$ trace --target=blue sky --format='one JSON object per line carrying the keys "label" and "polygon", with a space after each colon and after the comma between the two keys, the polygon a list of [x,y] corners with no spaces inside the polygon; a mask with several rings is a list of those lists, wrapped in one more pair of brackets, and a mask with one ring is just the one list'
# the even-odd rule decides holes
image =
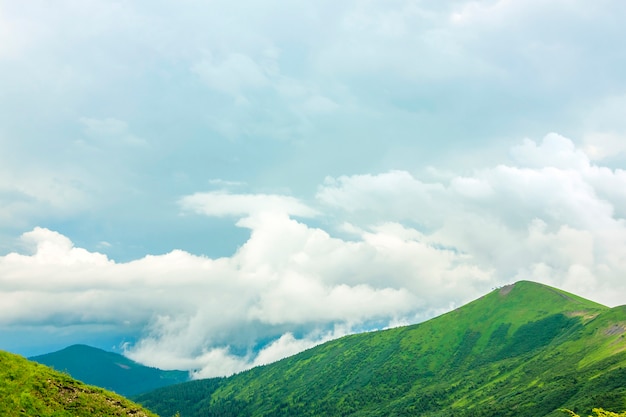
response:
{"label": "blue sky", "polygon": [[625,2],[614,0],[588,2],[575,0],[395,1],[304,1],[293,3],[274,1],[0,1],[0,318],[0,348],[31,355],[78,342],[116,349],[150,365],[197,370],[196,376],[222,375],[276,359],[328,339],[359,330],[417,322],[458,306],[499,286],[525,278],[550,284],[612,306],[626,301],[626,118]]}

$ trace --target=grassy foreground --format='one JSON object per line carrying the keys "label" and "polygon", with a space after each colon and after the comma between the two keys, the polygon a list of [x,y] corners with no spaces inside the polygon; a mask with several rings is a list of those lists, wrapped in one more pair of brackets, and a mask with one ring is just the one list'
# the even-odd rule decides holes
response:
{"label": "grassy foreground", "polygon": [[140,406],[123,397],[96,387],[86,385],[66,375],[8,352],[0,351],[0,415],[4,417],[23,416],[54,417],[110,416],[157,417],[154,413],[147,411]]}

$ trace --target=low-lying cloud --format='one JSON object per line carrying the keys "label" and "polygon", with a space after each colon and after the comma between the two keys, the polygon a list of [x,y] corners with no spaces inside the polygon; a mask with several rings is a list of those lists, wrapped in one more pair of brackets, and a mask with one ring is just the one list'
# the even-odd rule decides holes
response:
{"label": "low-lying cloud", "polygon": [[[0,257],[0,326],[50,326],[54,327],[107,325],[137,329],[139,340],[123,346],[128,356],[149,365],[192,370],[195,377],[225,375],[282,358],[312,346],[355,331],[420,321],[480,296],[493,287],[523,279],[535,280],[560,287],[609,305],[623,304],[626,243],[626,172],[596,165],[568,139],[551,133],[539,143],[527,139],[510,151],[510,161],[460,174],[446,172],[422,178],[405,171],[327,178],[309,204],[290,196],[218,192],[198,193],[184,197],[178,202],[185,213],[237,218],[237,226],[249,229],[250,237],[232,256],[214,259],[179,250],[122,263],[75,246],[67,236],[39,227],[21,236],[27,251]],[[292,218],[325,218],[325,229]]]}

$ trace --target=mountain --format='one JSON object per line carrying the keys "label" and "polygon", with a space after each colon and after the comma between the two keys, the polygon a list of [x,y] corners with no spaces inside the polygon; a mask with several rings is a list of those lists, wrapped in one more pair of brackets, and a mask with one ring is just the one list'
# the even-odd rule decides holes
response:
{"label": "mountain", "polygon": [[321,345],[275,363],[247,371],[230,377],[195,381],[160,389],[134,398],[148,408],[165,415],[180,411],[182,417],[205,416],[450,416],[460,417],[505,416],[532,417],[565,415],[558,408],[567,408],[587,416],[595,406],[618,412],[626,409],[626,306],[611,309],[567,292],[532,282],[522,281],[498,289],[458,309],[417,325],[347,336]]}
{"label": "mountain", "polygon": [[11,353],[0,351],[0,413],[3,417],[26,416],[53,417],[129,416],[138,417],[156,417],[156,415],[144,409],[140,406],[120,396],[102,389],[86,385],[66,375]]}
{"label": "mountain", "polygon": [[84,345],[74,345],[59,351],[29,358],[34,361],[68,373],[73,377],[86,383],[104,388],[125,396],[135,395],[169,385],[184,382],[189,380],[188,372],[180,371],[166,371],[141,365],[119,354]]}

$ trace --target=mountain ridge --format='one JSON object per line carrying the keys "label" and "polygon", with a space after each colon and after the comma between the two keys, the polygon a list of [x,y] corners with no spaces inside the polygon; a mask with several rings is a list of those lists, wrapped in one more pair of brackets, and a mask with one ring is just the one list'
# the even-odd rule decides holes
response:
{"label": "mountain ridge", "polygon": [[[137,401],[164,414],[179,410],[182,417],[229,415],[274,416],[284,415],[303,416],[366,416],[405,415],[477,417],[486,416],[556,416],[561,407],[589,413],[594,406],[621,411],[626,408],[626,341],[621,329],[626,327],[626,307],[610,308],[553,287],[528,281],[521,281],[493,291],[457,309],[422,323],[374,332],[350,335],[328,342],[272,364],[255,368],[230,377],[185,383],[136,397]],[[177,410],[164,406],[168,402]]]}
{"label": "mountain ridge", "polygon": [[165,386],[188,381],[190,376],[186,371],[167,371],[142,365],[122,355],[83,344],[76,344],[51,353],[30,357],[29,359],[34,361],[68,373],[74,378],[89,384],[104,388],[125,396],[130,396],[149,391]]}

